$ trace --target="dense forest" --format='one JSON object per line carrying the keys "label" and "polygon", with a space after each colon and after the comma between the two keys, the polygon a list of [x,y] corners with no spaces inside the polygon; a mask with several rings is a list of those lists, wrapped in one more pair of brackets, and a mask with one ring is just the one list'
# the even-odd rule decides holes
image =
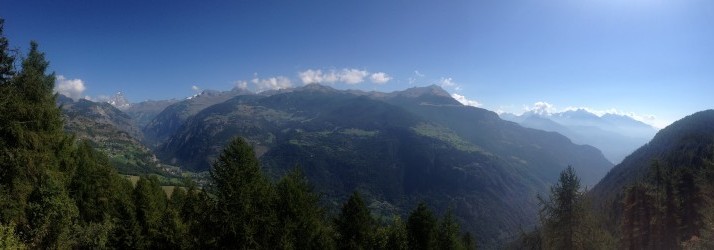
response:
{"label": "dense forest", "polygon": [[10,49],[7,40],[2,34],[3,22],[0,18],[0,249],[47,248],[192,249],[199,248],[292,249],[475,249],[475,241],[470,234],[461,232],[460,226],[449,211],[440,218],[423,202],[404,220],[396,216],[391,223],[381,223],[374,218],[358,192],[352,195],[336,216],[328,215],[320,203],[320,196],[314,192],[300,172],[299,167],[276,182],[272,182],[262,173],[252,148],[244,140],[237,138],[230,143],[214,163],[209,184],[204,188],[199,188],[188,179],[185,188],[177,188],[169,195],[162,189],[156,177],[143,177],[134,185],[125,177],[118,174],[105,155],[63,131],[63,122],[53,89],[55,80],[54,73],[47,73],[49,63],[34,41],[21,61],[21,67],[14,66],[19,53]]}

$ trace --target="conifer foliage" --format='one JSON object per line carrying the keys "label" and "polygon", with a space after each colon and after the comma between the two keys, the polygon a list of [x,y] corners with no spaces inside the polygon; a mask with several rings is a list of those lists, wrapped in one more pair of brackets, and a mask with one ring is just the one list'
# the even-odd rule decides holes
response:
{"label": "conifer foliage", "polygon": [[625,196],[622,202],[623,209],[620,223],[623,236],[621,242],[622,248],[633,249],[680,249],[683,243],[693,238],[698,240],[706,222],[704,213],[706,204],[700,190],[703,185],[706,189],[709,184],[702,184],[703,180],[697,181],[690,168],[673,168],[656,161],[652,164],[647,178],[628,187],[624,191]]}
{"label": "conifer foliage", "polygon": [[550,188],[550,198],[537,197],[541,205],[540,215],[541,227],[533,232],[522,235],[519,243],[514,247],[520,249],[612,249],[614,244],[612,238],[602,227],[591,210],[589,202],[586,196],[586,191],[581,188],[580,181],[573,168],[570,166],[561,172],[557,183]]}

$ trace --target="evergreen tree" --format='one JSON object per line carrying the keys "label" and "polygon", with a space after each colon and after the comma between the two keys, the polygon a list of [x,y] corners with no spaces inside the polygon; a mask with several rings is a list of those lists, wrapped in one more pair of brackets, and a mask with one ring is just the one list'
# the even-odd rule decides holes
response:
{"label": "evergreen tree", "polygon": [[215,203],[204,190],[199,190],[195,183],[191,181],[186,181],[185,184],[187,188],[185,199],[179,210],[179,215],[189,231],[185,237],[189,248],[206,248],[213,244],[214,239],[213,230],[214,226],[210,220],[210,214],[213,212]]}
{"label": "evergreen tree", "polygon": [[4,225],[0,224],[0,249],[27,249],[26,245],[23,243],[15,233],[15,225],[9,224],[11,225]]}
{"label": "evergreen tree", "polygon": [[452,211],[448,210],[443,217],[439,223],[438,230],[438,249],[464,249],[463,243],[461,238],[459,225],[454,216]]}
{"label": "evergreen tree", "polygon": [[410,249],[435,249],[438,247],[437,242],[438,231],[437,230],[437,220],[432,211],[431,211],[424,202],[418,204],[417,208],[411,213],[408,219],[407,227],[409,238]]}
{"label": "evergreen tree", "polygon": [[676,191],[678,200],[680,225],[679,233],[683,240],[687,240],[694,236],[699,236],[699,231],[702,227],[702,217],[700,212],[703,202],[700,192],[700,189],[695,180],[692,170],[685,168],[679,168],[677,175],[678,179],[676,185]]}
{"label": "evergreen tree", "polygon": [[406,225],[399,216],[395,216],[391,224],[385,227],[380,228],[379,233],[379,241],[378,248],[386,250],[405,250],[409,249],[409,242],[407,230]]}
{"label": "evergreen tree", "polygon": [[117,191],[114,195],[114,200],[111,211],[112,211],[112,221],[114,226],[110,234],[109,241],[109,245],[119,249],[134,249],[138,248],[139,239],[142,234],[142,229],[136,215],[136,207],[134,203],[134,188],[131,182],[124,178],[120,177],[118,178],[114,178],[113,181]]}
{"label": "evergreen tree", "polygon": [[8,162],[12,158],[12,152],[9,148],[10,144],[9,140],[14,140],[10,133],[11,131],[10,127],[15,123],[13,114],[15,111],[11,105],[14,101],[14,89],[10,83],[14,74],[13,67],[15,58],[10,55],[8,40],[4,34],[4,19],[0,18],[0,224],[4,223],[8,223],[17,211],[18,202],[12,194],[14,188],[12,183],[18,170]]}
{"label": "evergreen tree", "polygon": [[561,173],[558,183],[551,188],[551,200],[547,201],[539,197],[541,205],[541,218],[544,222],[544,227],[546,234],[546,244],[556,249],[574,249],[575,245],[575,241],[576,227],[578,223],[580,209],[579,205],[582,201],[583,195],[580,189],[580,183],[579,179],[576,175],[573,168],[570,166]]}
{"label": "evergreen tree", "polygon": [[190,238],[188,237],[189,231],[188,225],[183,219],[181,213],[187,199],[187,194],[182,187],[174,187],[173,191],[170,196],[167,206],[159,222],[159,230],[154,243],[155,248],[164,249],[187,249],[192,247]]}
{"label": "evergreen tree", "polygon": [[550,196],[550,200],[546,200],[539,196],[538,198],[541,205],[540,216],[541,222],[543,226],[542,231],[544,248],[549,249],[604,249],[611,248],[612,240],[609,236],[598,224],[594,216],[589,209],[589,204],[583,192],[580,188],[580,181],[571,165],[561,172],[558,183],[551,188]]}
{"label": "evergreen tree", "polygon": [[[658,161],[654,161],[650,167],[649,180],[653,185],[650,189],[648,195],[653,197],[655,209],[653,217],[650,222],[652,229],[651,228],[652,249],[674,249],[678,247],[680,231],[672,229],[678,228],[678,215],[678,208],[674,191],[672,174],[672,170]],[[623,218],[623,220],[632,220],[628,218]]]}
{"label": "evergreen tree", "polygon": [[[704,201],[701,195],[700,186],[694,177],[693,169],[689,167],[683,167],[673,168],[656,161],[651,166],[647,177],[644,181],[626,189],[623,201],[623,212],[621,220],[623,235],[622,246],[632,249],[679,249],[683,241],[690,243],[698,241],[703,224],[702,212]],[[706,167],[701,174],[702,178],[707,178]]]}
{"label": "evergreen tree", "polygon": [[297,168],[281,179],[276,188],[278,200],[275,209],[280,225],[278,237],[278,248],[285,249],[326,249],[331,248],[331,239],[328,233],[327,227],[324,223],[324,210],[319,204],[319,199],[318,195],[314,194],[306,179]]}
{"label": "evergreen tree", "polygon": [[31,248],[54,249],[58,248],[63,249],[70,248],[74,245],[72,231],[76,225],[74,223],[78,217],[78,212],[74,203],[67,194],[64,184],[53,172],[42,176],[38,182],[36,187],[28,198],[28,203],[26,211],[28,224],[24,229],[29,237],[27,240]]}
{"label": "evergreen tree", "polygon": [[537,250],[541,250],[544,246],[542,229],[537,227],[532,231],[528,232],[521,230],[520,235],[518,240],[511,245],[508,249],[520,249]]}
{"label": "evergreen tree", "polygon": [[477,249],[477,245],[475,240],[471,233],[467,232],[463,234],[462,239],[463,249],[469,250],[473,250]]}
{"label": "evergreen tree", "polygon": [[[170,205],[164,212],[158,224],[158,235],[153,239],[152,248],[159,249],[187,249],[191,248],[190,242],[188,239],[188,226],[182,221],[178,211]],[[177,190],[181,190],[178,187]]]}
{"label": "evergreen tree", "polygon": [[275,231],[277,220],[272,208],[275,197],[275,192],[269,182],[262,174],[259,163],[250,145],[240,138],[236,138],[227,146],[214,164],[211,170],[211,188],[216,197],[215,209],[210,219],[218,231],[215,243],[219,247],[226,247],[237,246],[248,249],[268,248],[276,243],[271,241]]}
{"label": "evergreen tree", "polygon": [[343,249],[367,249],[371,248],[371,242],[373,242],[373,233],[376,228],[376,223],[358,192],[354,192],[342,207],[341,212],[335,222],[335,226],[338,236],[338,248]]}
{"label": "evergreen tree", "polygon": [[622,247],[628,249],[649,249],[653,248],[653,242],[651,238],[653,230],[652,224],[655,213],[654,199],[651,194],[649,188],[643,184],[639,183],[626,189],[623,207],[623,213],[622,232],[623,234]]}
{"label": "evergreen tree", "polygon": [[87,142],[82,142],[79,146],[76,153],[76,171],[80,174],[75,174],[72,179],[70,185],[70,193],[79,210],[81,220],[87,222],[101,222],[108,218],[109,214],[113,205],[112,201],[117,190],[113,185],[114,181],[112,179],[116,174],[112,166],[109,165],[107,157],[93,149]]}
{"label": "evergreen tree", "polygon": [[[15,57],[11,53],[9,46],[9,41],[4,35],[4,24],[5,20],[0,17],[0,86],[4,85],[4,84],[8,83],[15,74],[14,69],[14,63]],[[2,105],[2,102],[0,102],[0,105]]]}
{"label": "evergreen tree", "polygon": [[137,248],[155,248],[156,241],[161,237],[161,222],[167,207],[167,198],[159,183],[159,181],[154,175],[147,178],[141,177],[135,187],[133,195],[136,212],[136,217],[141,230],[141,235],[137,239]]}
{"label": "evergreen tree", "polygon": [[10,80],[11,84],[3,83],[3,100],[10,100],[1,106],[0,137],[0,184],[6,192],[0,200],[2,209],[1,221],[17,223],[19,231],[30,247],[50,248],[71,246],[70,232],[77,215],[77,208],[67,194],[66,186],[74,171],[71,156],[73,139],[65,135],[62,129],[62,122],[59,109],[55,105],[55,97],[53,93],[54,75],[45,73],[49,64],[39,50],[36,43],[32,41],[29,53],[23,61],[20,73]]}

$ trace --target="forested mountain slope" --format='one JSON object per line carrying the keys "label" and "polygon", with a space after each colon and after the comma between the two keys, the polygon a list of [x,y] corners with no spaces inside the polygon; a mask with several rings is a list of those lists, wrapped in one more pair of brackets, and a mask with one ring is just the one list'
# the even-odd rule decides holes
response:
{"label": "forested mountain slope", "polygon": [[461,105],[436,86],[389,93],[342,91],[314,84],[304,87],[267,95],[245,94],[206,108],[189,118],[159,149],[159,155],[165,161],[196,171],[207,170],[223,146],[236,136],[243,137],[254,146],[266,172],[275,177],[281,176],[296,165],[300,166],[317,189],[333,202],[343,201],[353,190],[360,190],[376,201],[372,205],[382,214],[404,213],[405,209],[424,199],[442,211],[451,206],[467,229],[479,235],[481,240],[491,244],[517,232],[519,226],[535,223],[535,194],[543,192],[548,184],[554,181],[560,171],[571,165],[588,175],[587,183],[593,183],[612,166],[595,147],[575,145],[561,135],[521,127],[514,123],[503,121],[493,112]]}
{"label": "forested mountain slope", "polygon": [[610,171],[593,189],[590,193],[596,207],[607,217],[609,230],[620,237],[620,242],[623,247],[639,249],[678,249],[682,248],[701,249],[711,249],[714,245],[714,208],[711,203],[714,186],[714,110],[706,110],[688,116],[661,130],[650,143],[643,146]]}
{"label": "forested mountain slope", "polygon": [[182,101],[172,104],[165,108],[159,113],[149,122],[142,129],[144,133],[144,141],[152,147],[164,142],[169,137],[184,123],[187,118],[212,105],[223,102],[237,95],[246,93],[246,91],[239,89],[232,89],[234,90],[221,92],[217,91],[206,90],[199,94]]}
{"label": "forested mountain slope", "polygon": [[673,167],[699,168],[709,160],[714,152],[714,110],[708,110],[693,114],[682,119],[659,131],[655,137],[647,144],[638,149],[621,163],[614,167],[607,174],[591,191],[592,195],[598,199],[604,199],[613,195],[626,186],[644,178],[655,161]]}
{"label": "forested mountain slope", "polygon": [[167,173],[161,169],[158,161],[151,150],[140,143],[141,131],[134,124],[130,116],[108,103],[102,102],[94,102],[83,99],[75,101],[65,96],[57,95],[57,102],[61,109],[64,121],[64,129],[79,139],[87,140],[92,147],[107,154],[111,163],[115,166],[120,173],[136,175],[154,173],[165,175]]}

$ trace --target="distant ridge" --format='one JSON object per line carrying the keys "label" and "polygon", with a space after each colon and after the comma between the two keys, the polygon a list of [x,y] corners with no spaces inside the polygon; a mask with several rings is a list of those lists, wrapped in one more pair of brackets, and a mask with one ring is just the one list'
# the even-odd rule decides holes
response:
{"label": "distant ridge", "polygon": [[566,136],[571,139],[574,143],[591,145],[601,150],[606,157],[613,163],[619,163],[629,154],[652,138],[657,131],[656,128],[627,116],[614,114],[605,114],[601,116],[591,113],[584,109],[578,109],[557,113],[546,113],[542,114],[534,112],[527,112],[521,115],[516,115],[508,113],[504,113],[500,114],[500,118],[518,123],[522,126],[547,131],[556,132]]}

